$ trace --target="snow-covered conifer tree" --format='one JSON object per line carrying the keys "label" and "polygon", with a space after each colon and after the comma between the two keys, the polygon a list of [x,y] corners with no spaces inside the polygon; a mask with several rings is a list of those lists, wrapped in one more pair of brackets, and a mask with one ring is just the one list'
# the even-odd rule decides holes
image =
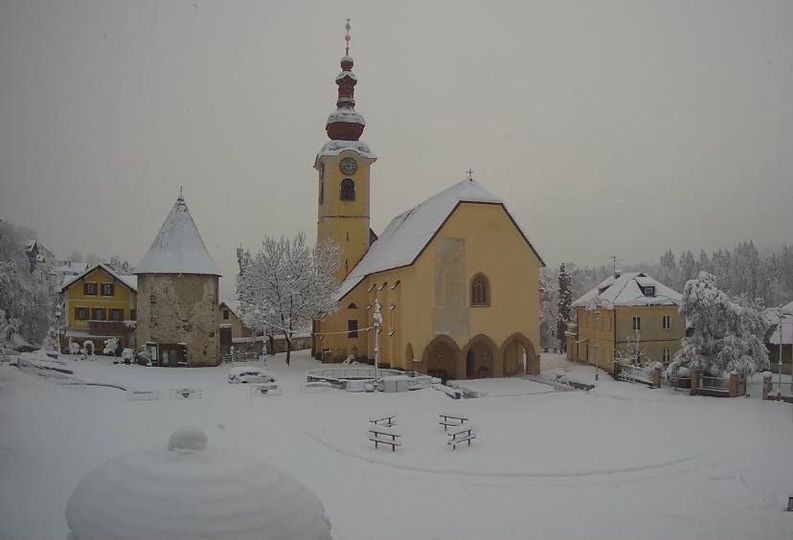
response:
{"label": "snow-covered conifer tree", "polygon": [[243,319],[247,325],[268,335],[280,334],[284,336],[287,344],[286,364],[290,362],[292,336],[297,332],[309,328],[313,320],[335,311],[336,307],[335,294],[338,284],[333,276],[339,265],[339,248],[335,243],[320,242],[312,250],[306,243],[303,233],[291,239],[265,237],[259,250],[252,256],[241,258],[241,271],[237,279],[237,292]]}
{"label": "snow-covered conifer tree", "polygon": [[680,312],[692,328],[691,336],[682,339],[682,347],[675,355],[668,371],[672,373],[681,367],[701,368],[705,374],[720,376],[734,370],[744,377],[754,371],[766,369],[768,365],[768,354],[763,342],[766,324],[756,303],[745,300],[737,302],[715,286],[715,276],[704,272],[700,272],[699,276],[685,283]]}
{"label": "snow-covered conifer tree", "polygon": [[571,286],[571,279],[565,268],[564,262],[560,266],[558,278],[558,311],[557,336],[559,343],[560,351],[564,352],[566,347],[565,338],[565,332],[568,324],[572,318],[571,307],[573,292]]}
{"label": "snow-covered conifer tree", "polygon": [[558,292],[556,283],[557,277],[554,272],[548,270],[543,268],[540,274],[540,343],[541,347],[551,347],[555,345],[555,340],[557,329],[558,315],[557,311],[558,307]]}

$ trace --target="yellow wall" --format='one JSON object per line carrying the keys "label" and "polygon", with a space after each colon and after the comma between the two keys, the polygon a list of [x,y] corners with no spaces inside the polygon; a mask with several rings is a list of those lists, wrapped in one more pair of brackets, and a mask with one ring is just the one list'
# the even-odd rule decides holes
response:
{"label": "yellow wall", "polygon": [[[96,308],[105,308],[107,312],[107,320],[109,320],[109,309],[122,309],[122,320],[128,320],[130,316],[130,310],[135,308],[135,293],[124,283],[118,280],[101,268],[97,268],[67,287],[64,295],[65,299],[65,325],[67,329],[73,329],[88,330],[89,326],[88,320],[76,320],[75,313],[75,307],[86,307],[89,311],[89,320],[91,319],[91,309]],[[115,283],[114,296],[101,296],[101,283]],[[83,284],[87,282],[97,283],[97,295],[85,296]]]}
{"label": "yellow wall", "polygon": [[[218,306],[218,313],[217,318],[219,327],[227,327],[231,328],[231,334],[233,338],[242,337],[248,337],[254,334],[252,331],[243,325],[242,321],[239,318],[225,303],[220,303]],[[228,311],[228,319],[223,319],[224,311]]]}
{"label": "yellow wall", "polygon": [[[318,223],[317,236],[318,240],[334,240],[342,250],[341,264],[336,276],[340,282],[352,270],[369,248],[370,212],[370,192],[369,187],[370,165],[375,160],[364,158],[351,149],[343,152],[338,156],[324,156],[320,158],[318,193],[322,192],[322,200],[318,200]],[[348,201],[340,199],[341,183],[344,178],[351,178],[355,183],[355,201]],[[344,175],[339,168],[340,161],[346,157],[352,157],[359,165],[354,175]]]}
{"label": "yellow wall", "polygon": [[[537,286],[541,262],[528,246],[501,205],[461,203],[413,265],[368,276],[342,300],[338,313],[320,322],[318,332],[343,332],[339,334],[325,336],[317,348],[348,353],[355,346],[362,357],[374,358],[374,334],[360,332],[357,339],[348,338],[345,333],[348,318],[357,318],[360,328],[371,325],[372,307],[375,297],[380,301],[384,320],[380,349],[382,362],[402,369],[423,369],[421,361],[426,346],[435,338],[436,252],[441,239],[464,239],[465,265],[464,303],[468,324],[467,332],[449,335],[462,351],[474,335],[485,334],[499,347],[513,334],[520,333],[531,341],[535,351],[539,345],[539,295]],[[470,281],[477,272],[484,273],[490,282],[491,301],[488,307],[470,307]],[[405,356],[409,344],[416,361],[412,362]],[[359,309],[351,310],[346,307],[353,302]]]}

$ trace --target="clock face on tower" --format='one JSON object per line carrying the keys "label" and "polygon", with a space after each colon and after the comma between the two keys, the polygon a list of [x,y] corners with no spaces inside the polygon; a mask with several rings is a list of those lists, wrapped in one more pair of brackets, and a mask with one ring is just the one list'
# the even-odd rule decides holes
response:
{"label": "clock face on tower", "polygon": [[351,175],[355,173],[358,167],[357,163],[354,158],[349,157],[345,157],[340,161],[339,166],[342,173],[346,175]]}

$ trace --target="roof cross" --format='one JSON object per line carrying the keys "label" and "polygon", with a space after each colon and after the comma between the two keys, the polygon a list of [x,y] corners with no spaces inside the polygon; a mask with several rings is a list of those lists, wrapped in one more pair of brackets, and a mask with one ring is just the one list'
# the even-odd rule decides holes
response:
{"label": "roof cross", "polygon": [[345,51],[345,55],[349,57],[349,43],[351,38],[349,33],[351,29],[350,18],[347,18],[346,21],[345,27],[346,31],[345,38],[344,37],[346,44]]}
{"label": "roof cross", "polygon": [[472,176],[473,174],[473,172],[470,168],[466,171],[465,171],[468,175],[469,182],[473,180]]}

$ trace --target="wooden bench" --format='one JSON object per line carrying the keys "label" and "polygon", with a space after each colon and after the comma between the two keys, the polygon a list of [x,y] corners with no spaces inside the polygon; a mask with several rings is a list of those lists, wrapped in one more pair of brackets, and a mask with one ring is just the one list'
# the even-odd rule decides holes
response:
{"label": "wooden bench", "polygon": [[369,440],[375,444],[375,449],[380,444],[390,445],[393,452],[397,446],[401,446],[401,442],[397,439],[402,435],[394,431],[376,427],[368,429],[369,435]]}
{"label": "wooden bench", "polygon": [[385,427],[391,427],[396,424],[396,415],[384,415],[386,416],[370,417],[368,421],[376,426]]}
{"label": "wooden bench", "polygon": [[467,442],[469,448],[472,440],[476,438],[476,434],[473,432],[473,428],[469,425],[467,426],[459,426],[448,433],[449,437],[447,444],[451,446],[454,451],[457,445]]}
{"label": "wooden bench", "polygon": [[438,424],[444,426],[444,431],[447,431],[449,427],[456,427],[464,424],[470,420],[466,417],[444,413],[440,413],[439,417],[443,419]]}

